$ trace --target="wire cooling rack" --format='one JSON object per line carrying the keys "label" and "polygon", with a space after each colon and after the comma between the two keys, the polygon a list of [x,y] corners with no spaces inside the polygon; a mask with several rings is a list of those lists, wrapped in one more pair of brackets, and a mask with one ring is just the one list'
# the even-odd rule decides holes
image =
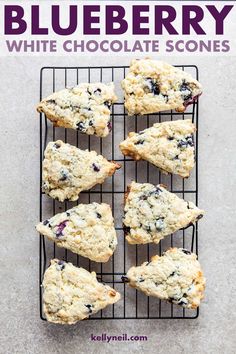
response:
{"label": "wire cooling rack", "polygon": [[[130,288],[128,284],[122,282],[121,278],[132,265],[138,265],[145,261],[149,260],[151,256],[161,253],[170,247],[184,247],[198,254],[198,232],[197,225],[192,225],[167,237],[157,245],[152,244],[146,245],[129,245],[125,240],[122,225],[122,214],[124,195],[128,184],[133,180],[140,182],[149,182],[155,184],[164,183],[170,191],[187,200],[198,203],[198,101],[188,107],[184,113],[178,113],[171,111],[143,116],[128,117],[123,104],[123,96],[120,85],[128,70],[126,66],[111,66],[107,67],[42,67],[40,74],[40,100],[53,92],[66,87],[70,87],[82,82],[106,82],[114,81],[119,99],[112,108],[111,116],[113,128],[108,137],[102,139],[94,136],[87,136],[71,129],[56,128],[46,119],[44,115],[40,113],[40,193],[39,214],[41,221],[76,205],[76,202],[67,202],[61,203],[45,195],[42,191],[42,164],[44,149],[49,141],[60,139],[84,149],[94,150],[103,155],[108,159],[113,160],[121,164],[123,167],[101,185],[95,187],[89,191],[82,192],[79,199],[79,203],[105,202],[111,205],[115,221],[118,240],[118,246],[110,261],[104,264],[93,262],[64,249],[58,247],[40,234],[39,249],[40,317],[45,320],[42,304],[42,282],[45,270],[53,257],[72,262],[74,265],[81,266],[90,271],[96,271],[98,279],[112,286],[121,293],[122,297],[118,303],[111,306],[90,317],[90,319],[176,319],[197,318],[199,310],[189,310],[161,301],[156,298],[149,297],[134,289]],[[196,163],[190,177],[185,180],[178,176],[161,174],[157,168],[146,162],[142,161],[136,162],[129,158],[122,155],[118,148],[119,142],[126,138],[128,132],[133,131],[137,132],[151,126],[156,122],[169,121],[178,119],[190,119],[196,124],[197,130],[195,135]],[[194,65],[176,66],[188,72],[198,80],[198,68]]]}

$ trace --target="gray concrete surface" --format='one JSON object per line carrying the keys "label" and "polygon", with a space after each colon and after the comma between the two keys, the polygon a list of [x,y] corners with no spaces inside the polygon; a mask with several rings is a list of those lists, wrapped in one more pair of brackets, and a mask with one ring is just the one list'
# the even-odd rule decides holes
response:
{"label": "gray concrete surface", "polygon": [[[200,107],[199,188],[200,192],[199,205],[208,212],[199,226],[199,247],[200,259],[207,278],[206,297],[201,307],[200,317],[195,320],[173,320],[85,321],[71,327],[62,327],[42,322],[39,317],[38,300],[38,237],[34,230],[34,226],[38,219],[38,194],[39,148],[38,116],[34,109],[35,105],[38,100],[39,68],[45,65],[83,65],[84,60],[73,58],[1,58],[0,65],[1,89],[1,135],[0,144],[1,148],[0,201],[1,264],[0,349],[0,353],[62,353],[72,354],[76,353],[147,352],[154,351],[158,353],[236,353],[236,324],[235,239],[236,220],[235,213],[236,195],[235,191],[236,177],[236,141],[235,137],[236,127],[235,110],[236,104],[235,85],[236,63],[235,58],[171,58],[171,63],[198,63],[204,90]],[[122,333],[148,336],[148,342],[114,342],[109,344],[90,341],[90,334],[106,333],[110,335],[118,335]],[[118,58],[109,59],[109,63],[128,63],[127,59]],[[104,59],[97,59],[95,64],[104,63]],[[94,60],[87,59],[86,63],[94,65]]]}

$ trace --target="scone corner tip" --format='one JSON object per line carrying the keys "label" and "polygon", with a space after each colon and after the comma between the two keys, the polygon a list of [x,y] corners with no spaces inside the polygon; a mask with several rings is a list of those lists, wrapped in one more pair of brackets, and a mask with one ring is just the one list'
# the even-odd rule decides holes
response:
{"label": "scone corner tip", "polygon": [[122,165],[121,164],[117,162],[112,160],[113,161],[109,161],[114,165],[115,170],[118,170],[122,168]]}

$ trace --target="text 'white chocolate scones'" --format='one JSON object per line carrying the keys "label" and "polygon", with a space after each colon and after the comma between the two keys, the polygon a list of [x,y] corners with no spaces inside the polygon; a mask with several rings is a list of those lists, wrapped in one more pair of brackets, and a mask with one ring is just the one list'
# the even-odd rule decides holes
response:
{"label": "text 'white chocolate scones'", "polygon": [[150,262],[146,262],[139,266],[130,268],[127,275],[124,279],[129,282],[130,286],[142,291],[148,296],[152,296],[157,297],[162,300],[166,300],[170,302],[190,309],[194,309],[198,307],[203,296],[206,281],[196,255],[184,249],[171,248],[160,257],[157,255],[152,257]]}
{"label": "text 'white chocolate scones'", "polygon": [[188,177],[192,168],[194,167],[194,151],[193,134],[196,129],[194,124],[188,119],[186,120],[181,120],[159,123],[154,124],[153,126],[138,133],[129,133],[128,138],[120,143],[121,152],[125,155],[130,156],[136,160],[144,159],[148,161],[161,169],[163,172],[177,174],[183,177]]}
{"label": "text 'white chocolate scones'", "polygon": [[108,135],[111,130],[110,108],[113,103],[116,102],[117,98],[114,92],[114,84],[112,83],[107,84],[99,83],[82,83],[77,86],[72,88],[67,88],[60,91],[56,92],[44,99],[38,104],[37,109],[40,112],[44,112],[47,118],[53,122],[54,126],[59,126],[67,128],[71,128],[90,135],[94,134],[100,137],[104,137]]}
{"label": "text 'white chocolate scones'", "polygon": [[110,206],[104,203],[100,204],[94,202],[90,204],[81,204],[65,212],[55,215],[55,216],[40,223],[36,227],[37,231],[56,243],[58,247],[63,247],[72,251],[73,252],[88,258],[93,261],[100,262],[107,262],[112,255],[116,247],[117,243],[116,232],[114,226],[114,222]]}
{"label": "text 'white chocolate scones'", "polygon": [[43,310],[48,321],[61,324],[73,324],[88,317],[93,314],[106,307],[107,305],[116,303],[120,298],[120,294],[112,288],[97,281],[95,272],[91,273],[82,268],[78,268],[69,263],[55,259],[51,260],[51,264],[44,274],[43,286],[44,290],[43,297]]}
{"label": "text 'white chocolate scones'", "polygon": [[159,185],[155,186],[148,183],[139,184],[141,183],[132,182],[126,195],[124,211],[125,215],[123,221],[127,241],[131,244],[136,244],[157,243],[166,236],[171,234],[180,229],[184,228],[193,223],[194,223],[203,216],[204,211],[196,207],[192,202],[188,202],[180,198],[176,195],[166,190],[163,185]]}
{"label": "text 'white chocolate scones'", "polygon": [[176,111],[183,112],[189,104],[192,104],[202,92],[201,84],[188,73],[164,62],[148,59],[143,59],[139,60],[132,60],[131,63],[129,72],[126,77],[122,82],[122,88],[124,89],[125,97],[125,106],[129,115],[139,114],[143,115],[168,110],[175,109]]}
{"label": "text 'white chocolate scones'", "polygon": [[77,200],[81,191],[90,189],[97,184],[103,183],[105,179],[115,173],[116,170],[121,166],[113,162],[108,162],[102,155],[98,155],[95,151],[82,150],[58,140],[59,141],[48,143],[44,154],[42,180],[43,178],[43,191],[51,197],[56,198],[60,201],[68,200],[73,201]]}

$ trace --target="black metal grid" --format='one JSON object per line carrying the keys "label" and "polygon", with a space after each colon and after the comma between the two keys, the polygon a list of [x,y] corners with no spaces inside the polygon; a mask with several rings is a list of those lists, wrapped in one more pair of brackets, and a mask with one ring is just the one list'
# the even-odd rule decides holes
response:
{"label": "black metal grid", "polygon": [[[106,67],[42,67],[40,74],[40,100],[51,93],[64,87],[76,85],[80,82],[105,82],[114,81],[120,99],[112,108],[111,114],[113,127],[112,133],[106,138],[101,139],[97,137],[84,135],[70,129],[58,128],[53,127],[43,114],[40,114],[40,194],[39,215],[41,221],[74,206],[77,202],[68,202],[60,203],[43,194],[41,189],[42,181],[42,164],[44,149],[49,141],[59,139],[82,148],[94,149],[109,159],[122,164],[122,168],[102,185],[94,187],[91,191],[82,192],[78,202],[107,202],[111,205],[116,224],[118,240],[118,247],[108,264],[98,264],[60,248],[40,235],[39,248],[40,318],[45,320],[42,307],[42,283],[44,272],[51,259],[55,257],[69,261],[78,266],[82,266],[90,271],[95,270],[99,280],[106,282],[122,293],[122,298],[118,303],[111,306],[90,317],[90,319],[164,319],[168,318],[182,319],[198,317],[199,310],[189,310],[149,297],[131,288],[121,280],[121,276],[125,274],[131,265],[137,265],[149,259],[153,254],[160,254],[169,247],[182,247],[190,249],[198,254],[198,227],[193,225],[165,238],[157,245],[128,245],[125,241],[122,226],[122,204],[127,185],[133,180],[140,182],[149,182],[155,184],[162,183],[166,185],[169,190],[186,199],[198,204],[198,101],[188,107],[184,113],[178,113],[171,111],[143,116],[128,117],[123,104],[123,97],[120,87],[120,82],[125,76],[128,70],[126,66],[110,66]],[[160,173],[158,169],[146,162],[136,162],[129,158],[125,157],[119,153],[118,143],[126,137],[129,131],[138,131],[151,126],[156,122],[168,121],[177,119],[190,119],[196,124],[197,130],[195,135],[196,163],[189,179],[185,180],[178,176],[166,176]],[[198,80],[198,68],[194,65],[177,66],[181,69],[189,72]]]}

